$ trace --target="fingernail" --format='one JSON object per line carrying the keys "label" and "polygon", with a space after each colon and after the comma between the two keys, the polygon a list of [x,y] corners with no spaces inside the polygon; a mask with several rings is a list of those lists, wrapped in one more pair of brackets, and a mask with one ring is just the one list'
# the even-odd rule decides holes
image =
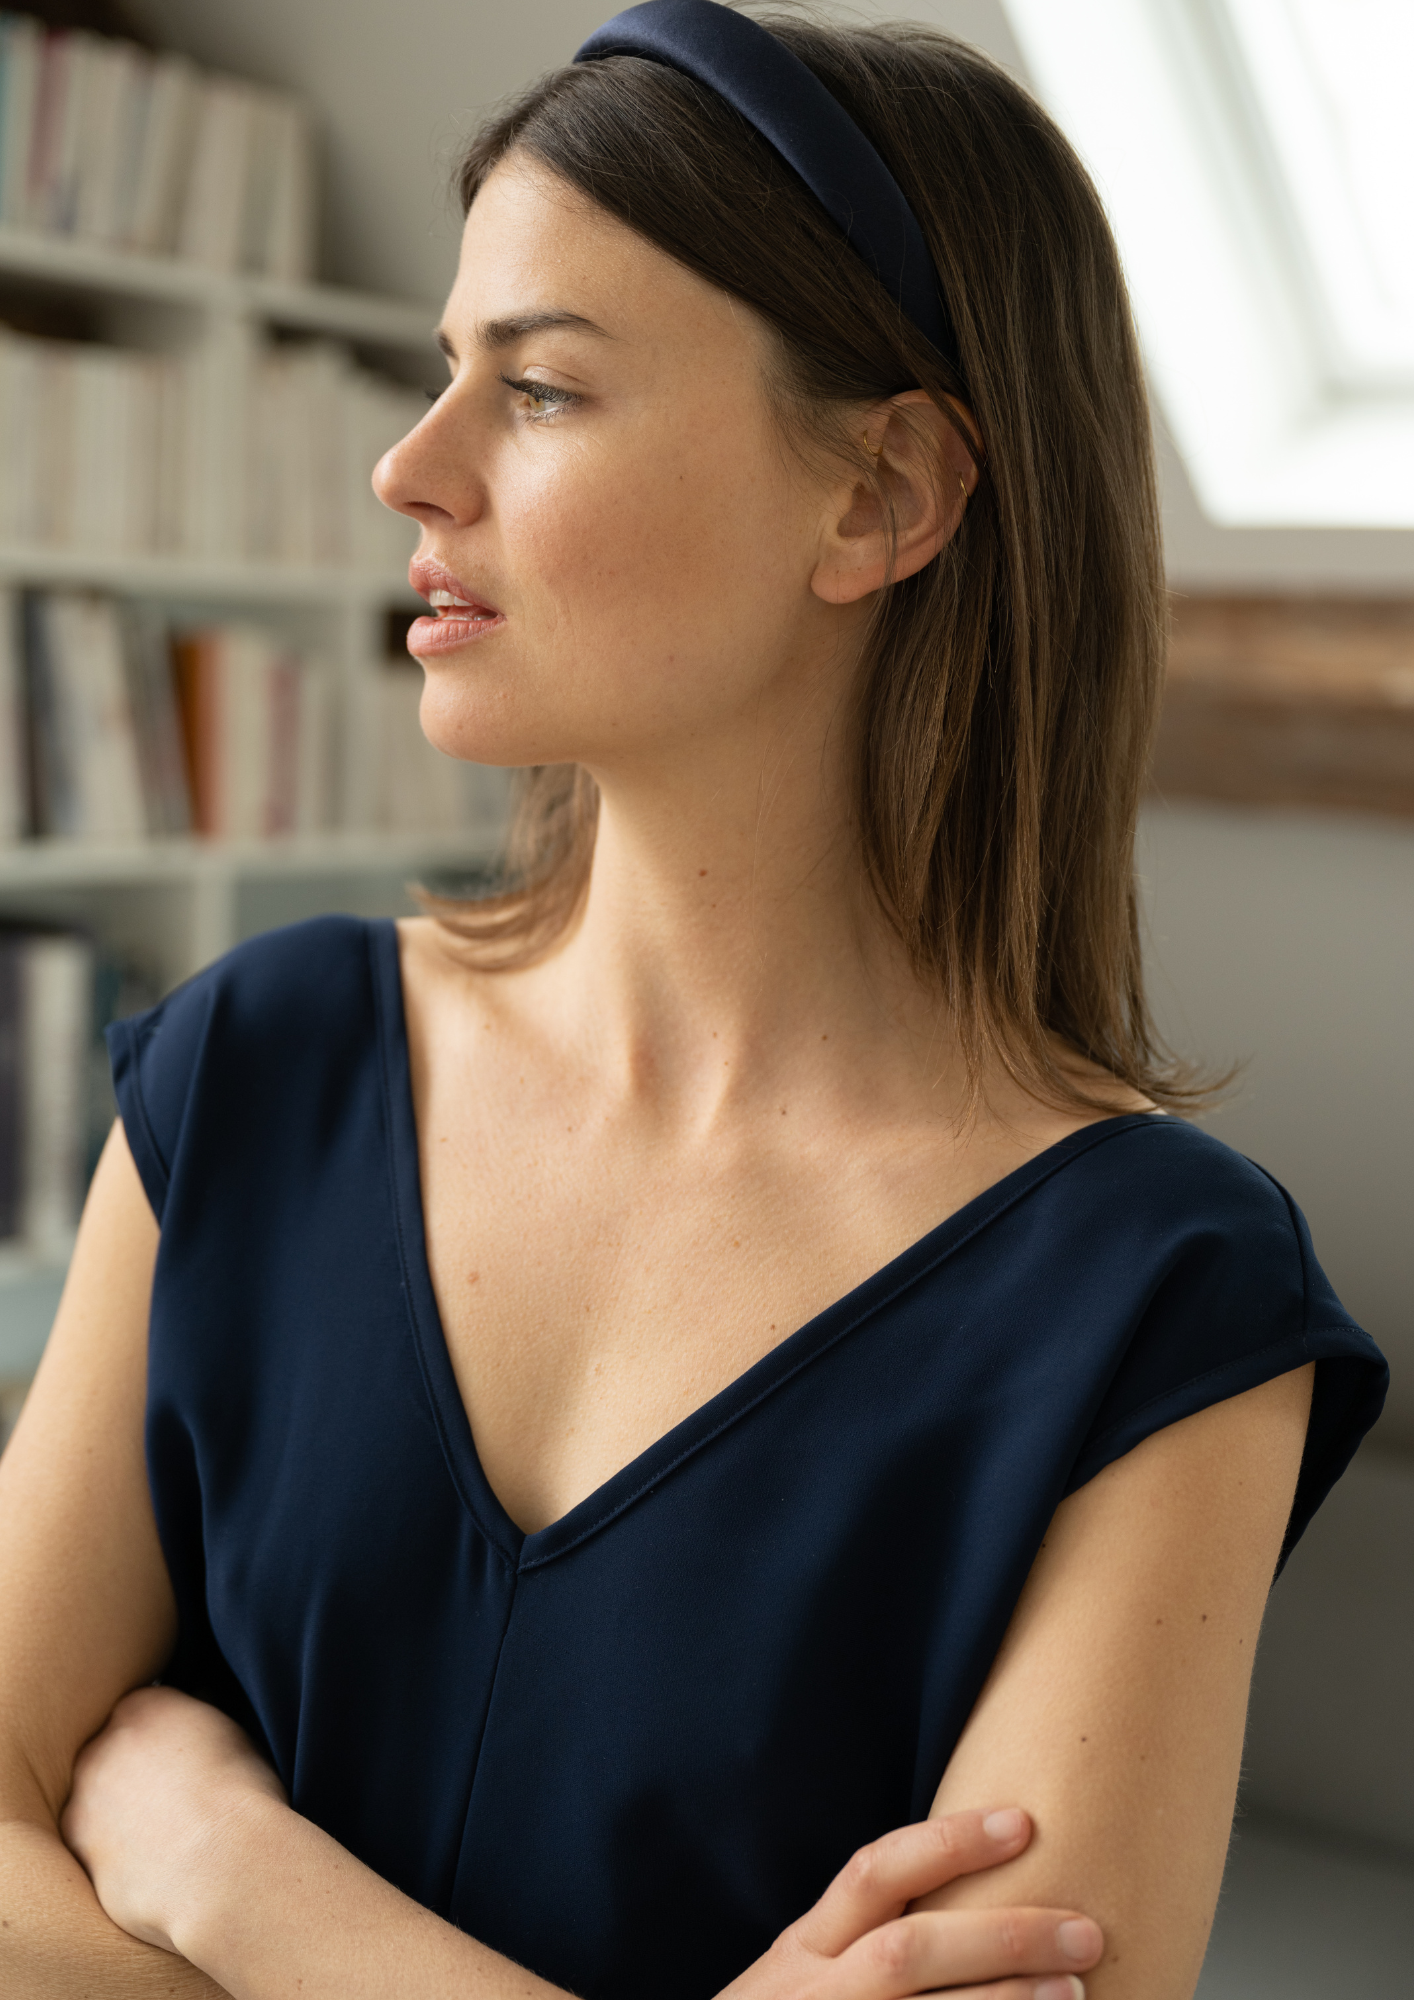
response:
{"label": "fingernail", "polygon": [[1013,1808],[995,1811],[987,1815],[982,1822],[983,1830],[989,1838],[999,1842],[1011,1842],[1020,1836],[1025,1827],[1025,1817],[1021,1810]]}
{"label": "fingernail", "polygon": [[1071,1974],[1047,1979],[1039,1983],[1033,1990],[1034,2000],[1084,2000],[1084,1986],[1078,1978]]}
{"label": "fingernail", "polygon": [[1098,1926],[1086,1917],[1063,1920],[1057,1927],[1057,1941],[1063,1954],[1077,1960],[1091,1960],[1098,1954],[1103,1941]]}

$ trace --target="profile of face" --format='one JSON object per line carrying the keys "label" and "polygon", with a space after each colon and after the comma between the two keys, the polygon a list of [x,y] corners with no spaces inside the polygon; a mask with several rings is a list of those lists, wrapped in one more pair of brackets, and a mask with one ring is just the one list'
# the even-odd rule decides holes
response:
{"label": "profile of face", "polygon": [[[471,207],[441,332],[452,380],[415,430],[380,461],[373,482],[381,500],[421,524],[413,582],[434,604],[408,641],[427,672],[421,718],[429,739],[451,755],[506,766],[578,761],[601,776],[764,723],[847,684],[888,558],[881,503],[854,464],[822,468],[788,447],[771,400],[772,335],[755,313],[656,248],[534,161],[512,154],[489,178]],[[957,510],[935,502],[936,479],[917,477],[918,425],[900,427],[892,405],[859,407],[859,425],[889,479],[899,530],[894,575],[925,563],[956,524]],[[967,469],[945,469],[953,494],[975,474],[957,436],[940,420],[929,433]],[[919,391],[894,403],[926,404]]]}

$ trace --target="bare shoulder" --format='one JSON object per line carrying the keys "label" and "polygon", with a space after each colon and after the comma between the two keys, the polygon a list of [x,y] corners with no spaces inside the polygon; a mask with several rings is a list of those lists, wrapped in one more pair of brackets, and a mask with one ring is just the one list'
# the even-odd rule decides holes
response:
{"label": "bare shoulder", "polygon": [[124,1692],[157,1673],[173,1642],[176,1612],[152,1512],[143,1447],[147,1328],[158,1230],[119,1124],[108,1141],[90,1193],[58,1314],[40,1369],[0,1466],[0,1676],[0,1809],[11,1818],[55,1816],[67,1790],[74,1756]]}
{"label": "bare shoulder", "polygon": [[1156,1433],[1065,1501],[1054,1518],[993,1669],[940,1787],[934,1811],[1014,1801],[1033,1811],[1039,1836],[1021,1860],[942,1894],[946,1905],[1028,1902],[1084,1908],[1106,1928],[1108,1954],[1086,1983],[1093,2000],[1190,2000],[1216,1904],[1235,1799],[1251,1670],[1261,1620],[1296,1486],[1310,1405],[1313,1371],[1309,1365],[1192,1415]]}

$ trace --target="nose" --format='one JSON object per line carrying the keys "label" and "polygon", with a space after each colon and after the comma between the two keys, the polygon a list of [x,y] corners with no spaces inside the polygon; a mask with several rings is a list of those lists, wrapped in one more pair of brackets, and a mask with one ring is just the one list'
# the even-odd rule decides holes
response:
{"label": "nose", "polygon": [[485,500],[476,466],[477,452],[458,411],[452,389],[440,395],[419,424],[380,458],[372,474],[373,490],[384,506],[417,520],[422,525],[465,526],[478,517]]}

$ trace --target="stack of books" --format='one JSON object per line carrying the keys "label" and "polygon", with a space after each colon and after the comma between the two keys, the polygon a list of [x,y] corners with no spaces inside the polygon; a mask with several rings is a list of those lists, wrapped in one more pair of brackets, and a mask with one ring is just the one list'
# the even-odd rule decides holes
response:
{"label": "stack of books", "polygon": [[371,472],[379,457],[426,414],[422,393],[357,367],[346,351],[328,342],[280,343],[258,359],[250,389],[253,409],[229,413],[225,428],[246,440],[245,463],[223,451],[219,409],[207,359],[198,353],[155,354],[21,333],[0,326],[0,542],[118,554],[223,557],[394,570],[406,562],[415,540],[414,524],[382,507],[370,489]]}
{"label": "stack of books", "polygon": [[328,672],[320,662],[303,656],[275,631],[255,625],[223,624],[173,634],[152,610],[93,593],[57,592],[0,597],[0,839],[139,840],[194,831],[221,838],[259,838],[321,829],[330,823],[332,743]]}
{"label": "stack of books", "polygon": [[[194,833],[219,839],[260,839],[319,832],[335,824],[335,691],[331,670],[271,625],[236,621],[172,627],[153,607],[90,591],[0,592],[0,845],[30,838],[135,841]],[[366,716],[374,758],[375,822],[395,833],[452,833],[498,820],[506,807],[506,774],[450,758],[429,745],[419,726],[422,671],[405,657],[360,686],[372,705]]]}
{"label": "stack of books", "polygon": [[275,633],[257,625],[223,624],[178,636],[175,645],[177,694],[190,788],[192,822],[196,831],[210,837],[259,838],[318,831],[330,825],[332,800],[332,709],[328,673],[318,661],[302,657]]}
{"label": "stack of books", "polygon": [[385,574],[405,566],[416,543],[416,524],[383,506],[372,490],[371,477],[379,458],[427,414],[424,393],[356,367],[345,349],[325,340],[273,344],[257,361],[247,425],[245,552],[251,559],[285,563],[365,568]]}
{"label": "stack of books", "polygon": [[246,271],[302,282],[312,275],[315,194],[310,122],[305,108],[290,95],[201,71],[179,55],[151,55],[133,44],[74,30],[54,31],[23,15],[0,15],[0,224],[77,238],[117,249],[179,256],[224,272]]}

